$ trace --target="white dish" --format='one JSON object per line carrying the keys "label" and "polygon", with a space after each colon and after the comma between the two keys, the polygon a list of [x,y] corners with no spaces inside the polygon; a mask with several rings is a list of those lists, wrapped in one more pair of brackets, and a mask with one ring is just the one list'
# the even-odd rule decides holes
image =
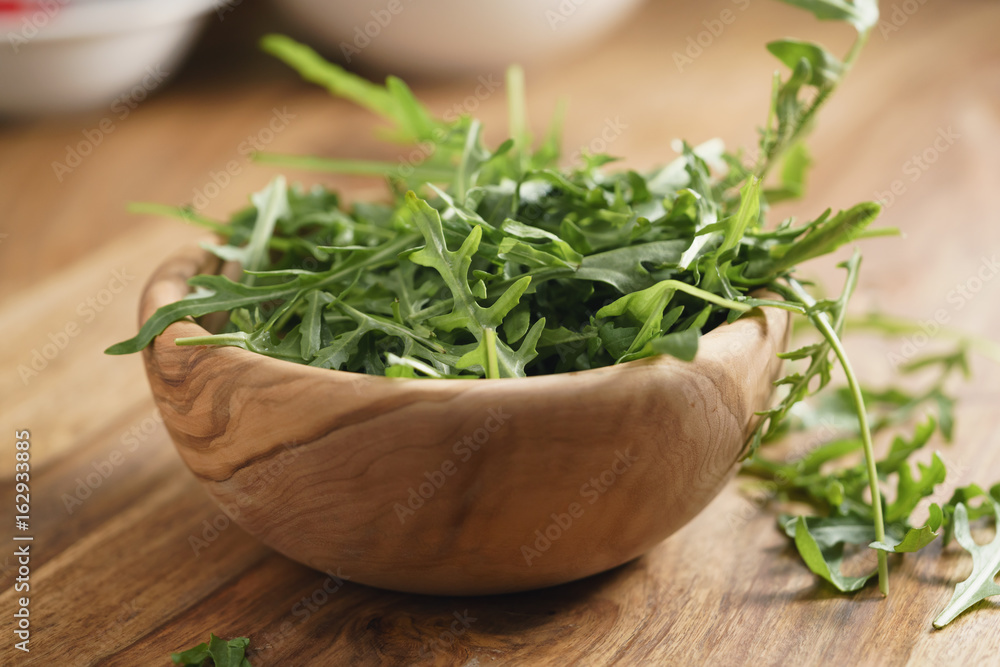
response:
{"label": "white dish", "polygon": [[207,13],[229,4],[232,0],[93,0],[73,3],[69,0],[45,0],[30,11],[0,13],[0,114],[18,116],[68,112],[110,106],[121,98],[129,102],[145,98],[174,73],[182,58],[193,44]]}
{"label": "white dish", "polygon": [[529,64],[578,50],[620,24],[641,4],[641,0],[423,0],[279,0],[274,3],[297,24],[309,40],[350,65],[358,63],[401,74],[443,75],[456,73],[501,74],[509,63]]}

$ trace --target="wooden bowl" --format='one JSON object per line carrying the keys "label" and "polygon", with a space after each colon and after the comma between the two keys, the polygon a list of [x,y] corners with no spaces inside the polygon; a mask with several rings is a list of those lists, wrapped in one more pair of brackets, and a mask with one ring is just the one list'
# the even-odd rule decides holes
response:
{"label": "wooden bowl", "polygon": [[[781,364],[776,355],[787,344],[788,318],[784,311],[766,308],[706,334],[694,362],[658,357],[590,371],[521,379],[475,380],[396,379],[306,367],[230,347],[176,346],[175,338],[207,333],[193,321],[174,322],[144,352],[147,374],[157,405],[185,463],[221,508],[254,537],[294,560],[374,586],[407,592],[456,595],[504,593],[555,585],[602,572],[640,556],[690,520],[711,501],[730,476],[756,421],[754,412],[766,407]],[[188,294],[187,277],[218,268],[216,260],[196,247],[176,255],[155,271],[142,296],[140,318]]]}

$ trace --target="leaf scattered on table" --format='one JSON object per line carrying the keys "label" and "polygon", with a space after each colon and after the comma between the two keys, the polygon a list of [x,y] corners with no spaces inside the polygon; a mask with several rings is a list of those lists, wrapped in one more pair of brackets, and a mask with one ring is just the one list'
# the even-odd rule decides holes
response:
{"label": "leaf scattered on table", "polygon": [[173,663],[184,667],[246,667],[252,667],[245,654],[250,642],[247,637],[240,637],[225,641],[211,633],[209,643],[202,643],[192,648],[179,653],[172,654],[171,658]]}
{"label": "leaf scattered on table", "polygon": [[954,534],[960,545],[972,555],[973,565],[972,574],[958,585],[949,603],[934,620],[934,626],[939,629],[949,624],[959,615],[981,601],[991,596],[1000,595],[1000,586],[995,580],[1000,574],[1000,502],[991,498],[987,501],[992,507],[997,524],[997,534],[990,543],[982,545],[977,544],[971,534],[967,507],[962,503],[956,507],[954,517]]}

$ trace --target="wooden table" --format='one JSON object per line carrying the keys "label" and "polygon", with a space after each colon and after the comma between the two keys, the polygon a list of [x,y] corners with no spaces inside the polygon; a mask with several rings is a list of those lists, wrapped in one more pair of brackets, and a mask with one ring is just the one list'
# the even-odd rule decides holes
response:
{"label": "wooden table", "polygon": [[[289,119],[266,148],[281,152],[396,159],[399,155],[372,140],[373,119],[307,85],[252,51],[252,40],[269,25],[261,4],[246,3],[211,30],[192,67],[124,118],[109,110],[82,117],[0,125],[0,331],[3,503],[12,500],[13,429],[30,429],[32,447],[31,654],[12,650],[15,563],[12,542],[2,549],[2,664],[168,665],[168,654],[215,634],[251,637],[255,665],[420,664],[999,664],[1000,608],[992,602],[937,633],[930,622],[970,567],[970,558],[954,545],[893,562],[893,596],[883,601],[871,586],[855,596],[838,595],[809,574],[774,526],[773,514],[749,501],[734,482],[701,516],[644,558],[588,580],[536,593],[469,599],[406,596],[337,581],[274,554],[228,523],[180,462],[152,406],[139,357],[107,358],[102,349],[134,331],[137,295],[152,269],[171,249],[198,234],[176,222],[130,216],[123,209],[128,200],[188,203],[235,159],[240,172],[204,206],[208,214],[223,217],[269,180],[275,170],[246,163],[237,146],[283,110]],[[780,212],[813,216],[828,205],[843,207],[901,186],[882,223],[902,227],[907,238],[866,242],[866,263],[856,306],[925,319],[946,308],[952,324],[989,336],[1000,326],[1000,280],[987,280],[960,310],[947,296],[1000,251],[996,188],[1000,180],[1000,4],[987,0],[899,3],[918,10],[885,37],[876,33],[859,66],[824,115],[812,145],[817,162],[807,199]],[[670,158],[673,137],[750,144],[765,113],[772,61],[761,44],[786,35],[824,38],[837,52],[849,44],[849,28],[821,23],[777,2],[753,2],[681,73],[672,58],[732,1],[652,3],[617,36],[573,62],[528,70],[531,119],[541,129],[558,97],[570,97],[567,146],[588,145],[611,123],[622,127],[606,149],[644,167]],[[959,484],[1000,479],[1000,373],[984,362],[963,394],[956,444],[944,452]],[[473,94],[476,75],[453,80],[414,82],[417,93],[441,112]],[[114,127],[79,165],[59,181],[52,166],[107,116]],[[851,348],[872,381],[886,377],[886,355],[902,345],[852,337]],[[503,91],[495,91],[477,109],[498,140],[505,125]],[[357,191],[371,182],[293,172],[292,177]],[[817,273],[833,282],[839,274],[830,261]],[[21,374],[38,352],[37,374]],[[914,155],[925,155],[927,169],[915,167]]]}

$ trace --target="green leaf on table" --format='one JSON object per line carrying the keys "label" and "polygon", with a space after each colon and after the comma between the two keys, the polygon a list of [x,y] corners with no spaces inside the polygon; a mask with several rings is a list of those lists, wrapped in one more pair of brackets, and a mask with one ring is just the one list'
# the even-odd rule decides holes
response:
{"label": "green leaf on table", "polygon": [[835,516],[825,517],[813,516],[807,517],[788,515],[780,515],[778,520],[779,524],[788,537],[795,539],[799,525],[799,519],[803,519],[812,538],[820,549],[825,549],[840,544],[866,544],[874,540],[874,529],[869,519],[856,516]]}
{"label": "green leaf on table", "polygon": [[209,642],[200,644],[183,652],[172,654],[171,659],[174,664],[184,667],[244,667],[252,667],[249,661],[244,655],[251,641],[245,637],[240,637],[225,641],[211,633]]}
{"label": "green leaf on table", "polygon": [[898,469],[898,475],[897,494],[895,500],[886,509],[885,520],[891,523],[907,520],[922,499],[933,494],[937,485],[945,482],[946,472],[945,465],[937,453],[934,453],[930,464],[918,463],[919,479],[914,477],[909,463],[904,462]]}
{"label": "green leaf on table", "polygon": [[[960,504],[965,506],[968,519],[975,520],[991,514],[993,509],[990,503],[990,499],[1000,502],[1000,484],[993,486],[988,493],[977,484],[970,484],[956,489],[943,507],[945,530],[944,528],[943,541],[946,547],[954,536],[955,523],[954,518],[957,508]],[[971,502],[981,498],[984,500],[976,505]]]}
{"label": "green leaf on table", "polygon": [[958,584],[950,601],[935,619],[933,623],[936,628],[941,628],[949,624],[959,615],[981,601],[991,596],[1000,595],[1000,586],[995,580],[1000,574],[1000,502],[992,499],[988,500],[992,506],[999,532],[990,543],[983,545],[977,544],[971,534],[967,509],[964,504],[959,504],[954,512],[955,536],[962,547],[972,555],[973,563],[972,572],[967,579]]}
{"label": "green leaf on table", "polygon": [[[863,524],[825,525],[819,522],[814,523],[814,527],[810,528],[806,518],[801,516],[796,519],[793,532],[796,548],[809,569],[842,592],[856,591],[863,587],[876,571],[860,577],[844,576],[841,571],[844,555],[844,542],[853,542],[861,532],[867,531],[874,534],[870,521],[865,519]],[[813,534],[814,530],[822,531],[822,542]]]}
{"label": "green leaf on table", "polygon": [[936,429],[937,422],[932,417],[917,425],[911,438],[907,439],[901,435],[894,438],[889,451],[884,458],[877,462],[877,470],[880,475],[886,475],[898,471],[907,464],[909,457],[915,452],[923,448],[930,440]]}
{"label": "green leaf on table", "polygon": [[943,514],[939,505],[933,503],[930,507],[930,516],[926,524],[922,527],[909,529],[902,539],[898,540],[887,534],[885,542],[873,542],[868,546],[872,548],[894,553],[910,553],[918,551],[933,542],[939,535],[938,531],[943,521]]}

